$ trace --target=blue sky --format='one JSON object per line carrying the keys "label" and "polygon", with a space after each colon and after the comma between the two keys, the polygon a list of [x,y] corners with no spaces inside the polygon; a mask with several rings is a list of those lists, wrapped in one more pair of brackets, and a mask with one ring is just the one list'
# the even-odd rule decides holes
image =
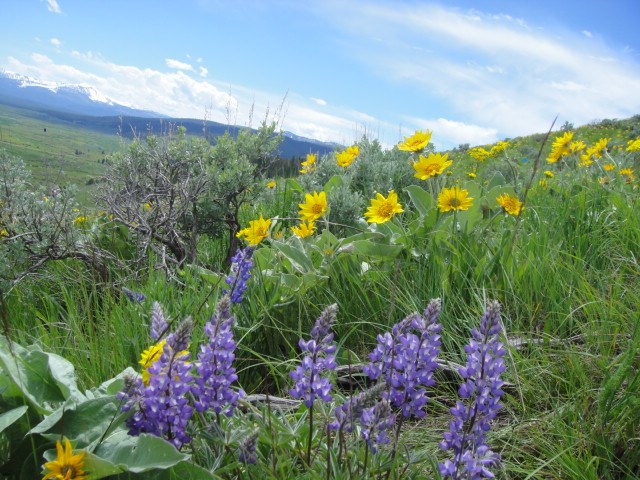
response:
{"label": "blue sky", "polygon": [[303,136],[349,144],[366,134],[389,146],[417,129],[432,129],[435,146],[445,149],[465,142],[474,145],[547,130],[554,118],[579,125],[602,118],[624,118],[640,113],[640,0],[553,1],[549,0],[526,1],[304,0],[186,0],[180,1],[4,0],[1,9],[3,27],[0,31],[0,68],[47,81],[90,85],[118,103],[171,115],[256,126],[264,117],[278,121],[283,129]]}

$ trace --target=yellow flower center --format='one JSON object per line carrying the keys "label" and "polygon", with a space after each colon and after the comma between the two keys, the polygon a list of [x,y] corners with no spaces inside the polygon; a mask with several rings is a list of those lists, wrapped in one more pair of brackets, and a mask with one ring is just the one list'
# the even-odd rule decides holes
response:
{"label": "yellow flower center", "polygon": [[450,199],[449,204],[452,208],[456,208],[460,206],[461,205],[461,201],[457,198],[456,199],[455,197]]}
{"label": "yellow flower center", "polygon": [[385,202],[379,206],[378,215],[382,217],[389,217],[392,215],[393,209],[393,204],[392,206],[389,202]]}
{"label": "yellow flower center", "polygon": [[315,214],[317,215],[321,214],[323,210],[323,206],[321,204],[317,203],[311,207],[311,211]]}
{"label": "yellow flower center", "polygon": [[72,465],[64,465],[61,469],[61,474],[63,479],[74,479],[76,476],[76,470],[74,466]]}

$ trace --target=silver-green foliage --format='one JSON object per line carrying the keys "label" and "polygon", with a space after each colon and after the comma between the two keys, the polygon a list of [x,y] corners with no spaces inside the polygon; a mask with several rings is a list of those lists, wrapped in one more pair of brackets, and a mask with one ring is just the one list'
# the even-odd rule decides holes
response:
{"label": "silver-green foliage", "polygon": [[54,188],[48,191],[34,183],[30,172],[20,158],[14,157],[0,149],[0,237],[0,293],[6,293],[19,281],[26,276],[38,270],[48,261],[75,258],[98,265],[99,261],[95,256],[87,234],[80,226],[83,222],[74,199],[74,188]]}

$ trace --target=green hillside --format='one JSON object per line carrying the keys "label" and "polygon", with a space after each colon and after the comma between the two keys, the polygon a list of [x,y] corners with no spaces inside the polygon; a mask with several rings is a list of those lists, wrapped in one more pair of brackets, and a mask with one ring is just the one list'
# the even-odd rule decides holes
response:
{"label": "green hillside", "polygon": [[57,119],[44,113],[0,105],[0,148],[23,158],[33,172],[36,179],[46,184],[57,185],[76,184],[79,189],[79,199],[83,204],[89,200],[93,181],[103,173],[104,169],[103,161],[108,155],[121,149],[124,141],[117,136],[94,132]]}

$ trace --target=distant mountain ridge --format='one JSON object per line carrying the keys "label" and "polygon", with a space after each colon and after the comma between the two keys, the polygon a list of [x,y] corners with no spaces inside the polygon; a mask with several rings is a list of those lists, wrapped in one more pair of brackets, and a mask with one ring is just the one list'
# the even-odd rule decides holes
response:
{"label": "distant mountain ridge", "polygon": [[[120,134],[130,138],[134,135],[158,134],[165,133],[171,127],[184,126],[189,134],[206,136],[210,141],[215,142],[215,138],[227,132],[234,136],[243,127],[202,120],[182,118],[173,118],[154,112],[131,108],[117,103],[104,95],[92,86],[65,84],[44,81],[6,71],[0,70],[0,104],[41,112],[53,120],[80,128],[85,128],[108,134]],[[340,145],[307,138],[285,131],[278,155],[283,158],[296,158],[303,157],[308,153],[327,154]]]}

